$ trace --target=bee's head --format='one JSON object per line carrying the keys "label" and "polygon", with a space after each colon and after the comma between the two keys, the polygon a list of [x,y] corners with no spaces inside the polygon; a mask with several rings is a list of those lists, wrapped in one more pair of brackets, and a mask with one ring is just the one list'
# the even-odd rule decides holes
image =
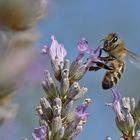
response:
{"label": "bee's head", "polygon": [[103,50],[107,52],[116,48],[119,44],[121,40],[120,39],[116,33],[110,33],[106,36],[105,37],[104,39]]}

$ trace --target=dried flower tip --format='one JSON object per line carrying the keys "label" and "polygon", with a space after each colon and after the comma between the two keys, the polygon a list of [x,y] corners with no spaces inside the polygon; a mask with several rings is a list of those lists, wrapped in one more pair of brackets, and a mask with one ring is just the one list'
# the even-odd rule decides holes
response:
{"label": "dried flower tip", "polygon": [[85,104],[89,104],[93,102],[92,101],[90,98],[86,98],[84,101]]}
{"label": "dried flower tip", "polygon": [[39,116],[42,116],[43,114],[42,107],[41,106],[37,106],[36,109],[37,112]]}
{"label": "dried flower tip", "polygon": [[21,138],[21,140],[27,140],[27,138]]}
{"label": "dried flower tip", "polygon": [[111,137],[108,136],[104,139],[107,140],[112,140]]}

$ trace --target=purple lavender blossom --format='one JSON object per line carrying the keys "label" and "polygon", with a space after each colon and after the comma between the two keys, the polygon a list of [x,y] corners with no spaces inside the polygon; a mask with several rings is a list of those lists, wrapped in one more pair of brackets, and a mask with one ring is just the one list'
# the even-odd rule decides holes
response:
{"label": "purple lavender blossom", "polygon": [[78,43],[77,47],[80,54],[82,54],[88,51],[89,50],[88,45],[88,41],[84,38],[82,38]]}
{"label": "purple lavender blossom", "polygon": [[113,110],[116,114],[116,120],[115,118],[116,124],[117,126],[120,131],[123,135],[122,138],[125,140],[135,140],[133,139],[136,135],[136,132],[140,129],[136,126],[138,126],[140,115],[139,111],[140,109],[138,104],[140,103],[138,103],[136,106],[134,98],[125,97],[121,98],[120,94],[117,90],[113,89],[112,88],[113,101],[108,103],[107,104],[107,105],[112,107]]}
{"label": "purple lavender blossom", "polygon": [[35,128],[33,134],[32,132],[32,136],[34,140],[46,140],[46,127],[44,126],[40,126],[42,127]]}
{"label": "purple lavender blossom", "polygon": [[[91,102],[90,98],[89,100],[87,99],[86,98],[85,102],[80,105],[76,107],[75,111],[76,115],[76,119],[77,125],[81,120],[83,124],[84,123],[89,115],[88,111],[87,113],[86,111],[88,107],[89,103],[91,103]],[[88,100],[88,102],[86,101]]]}
{"label": "purple lavender blossom", "polygon": [[106,103],[106,105],[111,106],[113,110],[116,114],[119,121],[124,120],[124,117],[122,113],[121,112],[121,106],[120,102],[121,98],[120,94],[117,90],[113,89],[112,88],[113,101],[111,102]]}
{"label": "purple lavender blossom", "polygon": [[59,44],[53,35],[51,37],[52,42],[50,47],[44,46],[44,49],[43,47],[42,52],[48,54],[49,57],[51,61],[53,61],[57,60],[58,64],[59,64],[64,61],[64,59],[67,54],[67,52],[62,44]]}

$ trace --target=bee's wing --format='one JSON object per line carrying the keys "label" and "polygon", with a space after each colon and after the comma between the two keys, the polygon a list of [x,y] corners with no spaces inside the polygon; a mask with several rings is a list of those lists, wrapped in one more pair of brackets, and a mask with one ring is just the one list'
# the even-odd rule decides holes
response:
{"label": "bee's wing", "polygon": [[128,50],[127,49],[127,54],[129,61],[133,64],[138,68],[140,69],[140,55],[138,55]]}

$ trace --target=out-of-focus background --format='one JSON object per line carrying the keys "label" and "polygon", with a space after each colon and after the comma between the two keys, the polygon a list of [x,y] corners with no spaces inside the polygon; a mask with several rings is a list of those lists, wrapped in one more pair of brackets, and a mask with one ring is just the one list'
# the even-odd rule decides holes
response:
{"label": "out-of-focus background", "polygon": [[[41,48],[46,44],[50,44],[50,35],[53,34],[57,39],[61,43],[63,43],[68,53],[67,57],[72,61],[76,57],[77,53],[77,41],[83,37],[85,37],[89,42],[89,47],[95,47],[100,40],[109,32],[116,32],[124,41],[128,49],[140,55],[140,10],[139,8],[140,4],[140,0],[119,0],[115,1],[111,0],[88,0],[84,1],[78,0],[73,0],[69,1],[63,0],[50,0],[48,4],[47,14],[47,18],[37,26],[40,34],[40,39],[36,43],[34,48],[36,53],[38,57],[36,59],[28,69],[24,76],[24,79],[18,95],[14,100],[19,104],[19,110],[15,119],[12,121],[0,127],[0,140],[18,140],[23,137],[26,137],[30,140],[33,129],[38,126],[38,118],[35,114],[35,110],[36,106],[39,102],[40,97],[44,96],[43,90],[41,86],[41,82],[43,79],[43,70],[48,69],[50,64],[46,56],[41,56]],[[77,140],[94,139],[104,140],[105,136],[111,136],[115,140],[119,138],[120,134],[116,127],[114,120],[114,114],[111,109],[105,106],[105,102],[110,101],[111,99],[111,92],[102,90],[101,86],[101,82],[105,72],[103,69],[95,73],[90,72],[80,81],[81,85],[85,86],[89,89],[88,92],[87,97],[92,98],[93,102],[89,108],[90,115],[87,122],[84,126],[83,132],[76,138]],[[126,69],[122,79],[116,86],[123,96],[135,97],[137,102],[140,97],[140,70],[130,64],[128,60],[126,60]]]}

